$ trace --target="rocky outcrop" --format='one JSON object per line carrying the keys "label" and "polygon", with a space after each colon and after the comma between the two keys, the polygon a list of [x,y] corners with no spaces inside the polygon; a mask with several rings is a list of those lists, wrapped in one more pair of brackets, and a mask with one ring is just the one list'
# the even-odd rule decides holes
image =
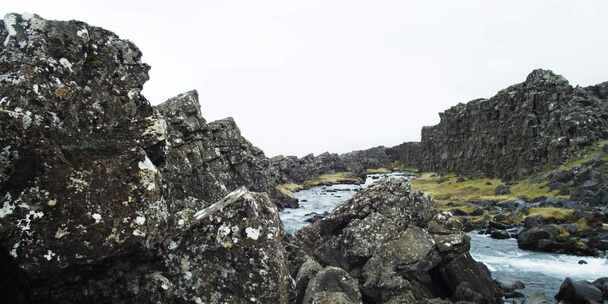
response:
{"label": "rocky outcrop", "polygon": [[511,179],[523,177],[552,165],[560,164],[581,149],[600,139],[608,138],[608,106],[607,100],[608,83],[585,88],[571,86],[566,79],[547,70],[534,70],[524,82],[504,89],[489,99],[479,99],[455,106],[440,114],[440,123],[435,126],[422,128],[421,143],[407,143],[391,149],[389,153],[396,159],[423,170],[441,172],[455,172],[462,175],[481,175]]}
{"label": "rocky outcrop", "polygon": [[566,278],[560,287],[559,291],[555,298],[559,303],[570,304],[585,304],[602,303],[608,300],[608,286],[606,283],[608,278],[602,278],[597,280],[592,283],[585,281],[574,281],[570,278]]}
{"label": "rocky outcrop", "polygon": [[[155,246],[164,238],[164,228],[167,217],[167,205],[162,196],[161,176],[157,167],[163,160],[159,150],[165,138],[162,128],[157,128],[159,120],[149,103],[140,93],[150,67],[140,61],[141,53],[135,45],[105,30],[76,21],[64,22],[45,20],[37,16],[8,14],[0,24],[0,111],[0,169],[0,237],[3,249],[8,251],[17,264],[36,282],[33,289],[56,281],[59,274],[76,267],[102,263],[126,254]],[[34,290],[34,296],[41,295]]]}
{"label": "rocky outcrop", "polygon": [[379,168],[385,168],[392,163],[392,158],[387,153],[387,148],[380,146],[364,150],[360,150],[342,154],[338,154],[326,152],[316,156],[312,154],[307,155],[301,158],[294,156],[276,156],[271,159],[272,166],[277,170],[282,178],[284,183],[295,183],[300,184],[307,180],[318,176],[324,174],[348,171],[357,175],[362,176],[366,174],[366,169]]}
{"label": "rocky outcrop", "polygon": [[312,154],[307,155],[301,158],[294,156],[276,156],[271,159],[272,165],[280,174],[283,178],[283,182],[303,183],[305,180],[327,173],[341,172],[349,170],[340,158],[338,154],[335,154],[326,152],[316,156]]}
{"label": "rocky outcrop", "polygon": [[282,229],[277,210],[266,194],[250,192],[237,186],[245,185],[256,191],[268,191],[273,182],[268,159],[256,148],[243,139],[231,118],[207,124],[200,115],[195,93],[181,95],[154,109],[140,93],[149,69],[136,46],[108,31],[76,21],[49,21],[34,15],[7,14],[0,23],[0,137],[0,263],[3,300],[14,303],[286,303],[288,299],[288,267]]}
{"label": "rocky outcrop", "polygon": [[468,236],[462,232],[462,225],[450,217],[432,211],[430,199],[419,193],[411,192],[407,181],[385,180],[367,188],[323,218],[297,232],[296,237],[298,246],[321,264],[341,268],[358,281],[364,303],[424,303],[436,298],[450,298],[455,301],[469,301],[479,303],[499,303],[501,296],[499,289],[492,280],[486,267],[472,259],[468,252],[470,246]]}
{"label": "rocky outcrop", "polygon": [[252,191],[269,193],[278,206],[284,206],[288,198],[284,197],[275,187],[281,179],[279,173],[260,149],[254,146],[242,136],[238,127],[232,118],[228,118],[207,123],[201,114],[197,91],[191,91],[179,95],[155,107],[161,117],[165,118],[167,129],[166,163],[161,170],[164,177],[172,182],[167,190],[178,205],[187,207],[194,199],[207,203],[215,201],[240,186],[246,186]]}

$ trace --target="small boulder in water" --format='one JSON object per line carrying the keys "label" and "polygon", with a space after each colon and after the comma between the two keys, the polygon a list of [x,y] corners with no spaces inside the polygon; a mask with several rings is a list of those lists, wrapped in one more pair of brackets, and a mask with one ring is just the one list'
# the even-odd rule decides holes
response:
{"label": "small boulder in water", "polygon": [[588,262],[584,260],[579,260],[578,263],[580,265],[588,264]]}
{"label": "small boulder in water", "polygon": [[558,293],[555,297],[556,300],[561,303],[578,304],[585,304],[602,303],[604,297],[603,296],[602,290],[601,290],[591,283],[587,281],[574,281],[570,278],[566,278],[560,287]]}

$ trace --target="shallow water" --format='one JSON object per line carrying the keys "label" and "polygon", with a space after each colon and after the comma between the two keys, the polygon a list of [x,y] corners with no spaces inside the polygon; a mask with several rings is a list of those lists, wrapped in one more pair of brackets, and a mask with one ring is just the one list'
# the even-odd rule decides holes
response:
{"label": "shallow water", "polygon": [[[503,240],[496,240],[489,237],[471,232],[471,254],[478,261],[485,263],[491,271],[494,278],[500,280],[520,280],[526,285],[525,294],[531,294],[535,292],[544,292],[550,299],[556,294],[565,277],[570,277],[576,280],[587,280],[592,281],[608,274],[608,260],[604,258],[582,257],[570,255],[534,252],[519,249],[515,239]],[[579,260],[585,260],[588,264],[578,265]]]}
{"label": "shallow water", "polygon": [[[581,257],[569,255],[533,252],[518,249],[516,239],[502,240],[496,240],[472,231],[471,235],[471,254],[478,261],[485,263],[491,271],[494,278],[503,281],[521,280],[526,286],[522,293],[527,294],[542,292],[551,301],[565,277],[570,277],[576,280],[594,280],[600,277],[608,276],[608,259],[602,258]],[[369,175],[364,185],[338,185],[317,187],[293,193],[300,201],[300,208],[283,210],[280,215],[286,231],[291,234],[308,224],[305,220],[312,217],[311,213],[323,214],[325,212],[329,212],[352,197],[360,189],[368,186],[382,178],[410,178],[406,175],[394,173],[390,174],[383,174]],[[577,264],[581,260],[585,260],[587,264]]]}

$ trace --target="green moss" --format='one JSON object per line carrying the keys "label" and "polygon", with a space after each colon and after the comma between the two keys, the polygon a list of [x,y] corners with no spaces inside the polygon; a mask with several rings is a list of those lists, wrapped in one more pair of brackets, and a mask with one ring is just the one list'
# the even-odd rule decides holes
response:
{"label": "green moss", "polygon": [[304,189],[303,188],[303,186],[293,183],[286,183],[288,184],[284,184],[278,185],[274,188],[283,194],[289,197],[294,197],[293,191],[294,192]]}
{"label": "green moss", "polygon": [[303,181],[305,182],[301,185],[305,188],[309,188],[317,186],[326,185],[337,184],[360,183],[362,182],[362,179],[350,172],[338,172],[336,173],[328,174],[324,174],[316,177],[309,180]]}
{"label": "green moss", "polygon": [[492,200],[497,201],[510,200],[518,198],[527,198],[529,199],[543,196],[552,197],[560,197],[556,191],[550,191],[547,186],[540,182],[529,179],[521,180],[511,185],[511,194],[505,195],[496,195],[495,192],[497,186],[504,183],[499,179],[487,178],[469,178],[459,181],[459,177],[452,174],[441,176],[431,173],[423,173],[416,177],[412,182],[412,188],[430,194],[435,200],[442,201],[449,201],[464,202],[478,200]]}
{"label": "green moss", "polygon": [[399,161],[394,161],[387,166],[388,169],[394,172],[408,172],[417,173],[418,171],[419,170],[414,167],[406,165]]}
{"label": "green moss", "polygon": [[554,207],[540,207],[536,208],[530,208],[527,216],[540,216],[544,218],[544,219],[548,219],[560,221],[566,221],[570,219],[574,213],[573,209],[560,208]]}
{"label": "green moss", "polygon": [[386,168],[370,168],[366,170],[367,175],[368,174],[377,174],[388,173],[393,172],[390,169]]}

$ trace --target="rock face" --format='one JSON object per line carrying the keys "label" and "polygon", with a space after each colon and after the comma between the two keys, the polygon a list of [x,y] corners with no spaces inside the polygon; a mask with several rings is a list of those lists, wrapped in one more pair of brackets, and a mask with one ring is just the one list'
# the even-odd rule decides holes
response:
{"label": "rock face", "polygon": [[556,165],[567,159],[576,151],[600,139],[608,138],[608,82],[585,88],[571,86],[566,79],[547,70],[536,70],[527,76],[525,82],[508,87],[489,99],[479,99],[455,106],[440,114],[441,121],[438,125],[422,128],[421,143],[407,143],[391,149],[389,153],[396,159],[423,170],[441,172],[455,172],[462,175],[483,175],[511,179],[526,176],[549,165]]}
{"label": "rock face", "polygon": [[463,233],[461,224],[442,214],[437,214],[431,209],[431,200],[419,193],[411,192],[407,181],[387,180],[373,185],[359,193],[349,201],[335,209],[330,215],[300,230],[296,235],[297,242],[304,252],[324,265],[341,268],[358,281],[364,303],[423,303],[435,298],[450,298],[455,301],[470,301],[478,303],[500,303],[501,294],[485,266],[474,261],[469,254],[469,238]]}
{"label": "rock face", "polygon": [[312,154],[307,155],[301,158],[294,156],[276,156],[271,159],[272,166],[276,169],[284,182],[301,183],[308,179],[324,174],[347,171],[351,172],[357,175],[365,175],[365,169],[386,167],[392,162],[392,158],[387,153],[387,148],[380,146],[364,150],[354,151],[342,154],[330,153],[326,152],[316,156]]}
{"label": "rock face", "polygon": [[27,273],[40,280],[51,280],[61,270],[73,265],[92,264],[123,253],[126,247],[152,247],[161,237],[167,216],[167,207],[162,197],[161,177],[157,166],[163,157],[150,157],[159,155],[158,148],[165,135],[152,108],[140,92],[148,76],[149,66],[140,62],[141,53],[135,45],[105,30],[75,21],[66,22],[48,21],[36,16],[7,14],[0,26],[0,84],[0,199],[0,233],[3,246]]}
{"label": "rock face", "polygon": [[271,165],[270,161],[259,148],[255,147],[241,135],[238,127],[232,118],[207,123],[201,114],[197,91],[191,91],[179,95],[157,106],[156,111],[167,121],[167,159],[166,164],[161,170],[164,177],[171,182],[168,191],[173,199],[178,201],[180,205],[189,205],[194,200],[202,201],[204,205],[217,200],[240,186],[246,186],[253,191],[275,194],[274,188],[279,179],[278,173]]}
{"label": "rock face", "polygon": [[242,184],[258,191],[267,191],[272,183],[269,162],[260,151],[243,139],[231,118],[207,124],[200,115],[195,93],[183,94],[154,109],[140,93],[150,67],[140,61],[141,53],[136,46],[108,31],[76,21],[49,21],[34,15],[7,14],[0,23],[0,195],[0,267],[4,278],[0,282],[4,301],[15,303],[286,303],[288,294],[287,263],[282,242],[282,227],[275,207],[266,195],[239,189],[229,193]]}

